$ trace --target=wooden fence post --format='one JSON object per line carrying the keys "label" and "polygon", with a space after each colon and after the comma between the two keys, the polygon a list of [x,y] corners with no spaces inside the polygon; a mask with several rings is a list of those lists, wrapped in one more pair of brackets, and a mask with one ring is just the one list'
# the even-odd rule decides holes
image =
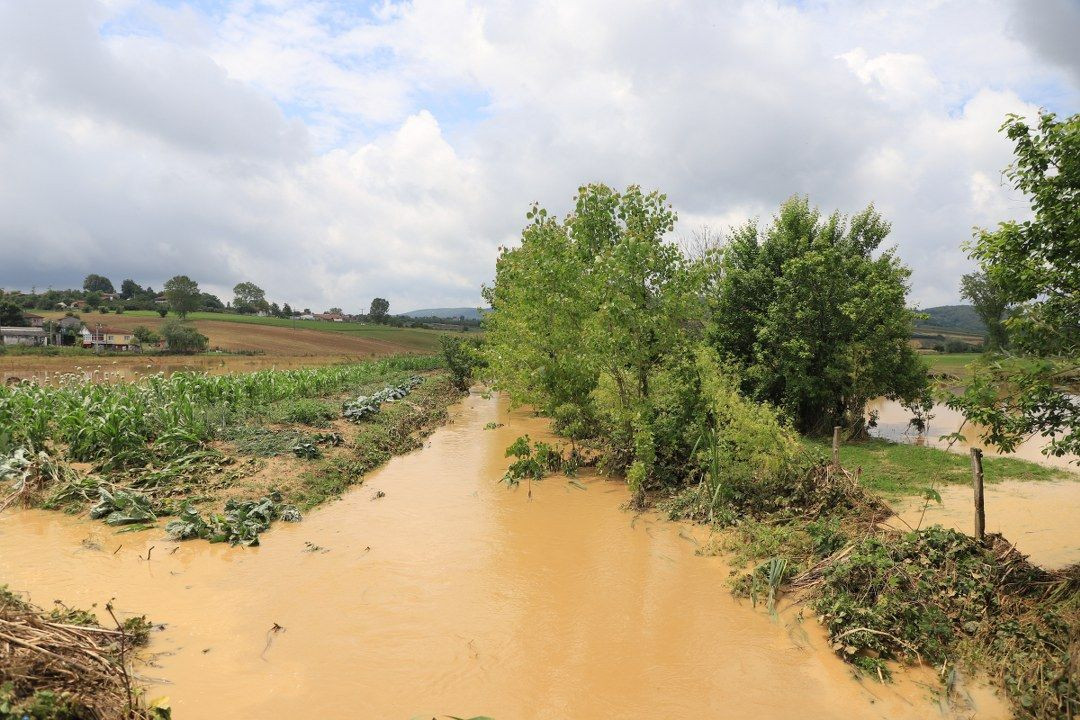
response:
{"label": "wooden fence post", "polygon": [[982,462],[982,451],[977,448],[970,448],[974,492],[975,514],[975,539],[981,543],[985,537],[984,481]]}
{"label": "wooden fence post", "polygon": [[834,426],[832,442],[832,463],[835,468],[839,468],[840,466],[839,450],[840,444],[840,438],[841,426]]}

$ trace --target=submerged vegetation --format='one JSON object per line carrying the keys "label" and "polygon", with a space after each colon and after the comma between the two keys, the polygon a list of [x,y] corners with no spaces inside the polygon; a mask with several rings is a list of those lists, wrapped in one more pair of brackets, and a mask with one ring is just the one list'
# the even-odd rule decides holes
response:
{"label": "submerged vegetation", "polygon": [[[865,438],[865,404],[878,395],[900,400],[921,420],[930,404],[927,368],[907,343],[915,316],[906,307],[908,271],[890,251],[878,254],[889,226],[872,208],[848,220],[835,213],[825,219],[803,198],[789,199],[764,231],[753,223],[733,232],[726,242],[689,257],[664,240],[676,218],[663,195],[596,185],[580,188],[572,211],[561,221],[534,205],[519,247],[502,251],[494,285],[484,291],[491,306],[479,362],[494,385],[552,418],[555,429],[597,460],[601,470],[626,477],[636,508],[656,503],[674,518],[689,518],[720,529],[720,547],[749,569],[733,578],[734,591],[761,601],[772,611],[781,595],[796,591],[816,611],[840,657],[885,682],[891,661],[931,663],[950,688],[957,668],[984,670],[999,680],[1021,717],[1071,717],[1080,712],[1075,663],[1080,654],[1080,584],[1076,568],[1053,574],[1035,568],[1000,539],[984,545],[960,533],[933,527],[901,533],[881,525],[893,512],[868,486],[887,491],[924,493],[930,503],[935,480],[948,479],[965,460],[917,447],[925,466],[904,475],[880,461],[866,480],[827,460],[814,438],[839,425],[849,438]],[[511,485],[564,469],[562,453],[520,437],[506,452],[515,458],[504,480]],[[1022,463],[993,460],[989,470],[1050,477]]]}
{"label": "submerged vegetation", "polygon": [[[90,515],[112,525],[150,526],[166,516],[179,516],[167,525],[171,536],[253,545],[273,520],[299,520],[299,507],[306,509],[335,495],[394,454],[416,447],[416,435],[443,419],[446,405],[459,395],[441,373],[423,385],[416,371],[430,371],[441,365],[441,358],[406,356],[353,365],[220,376],[191,373],[152,376],[135,383],[92,384],[70,376],[54,387],[23,382],[0,390],[0,481],[9,492],[0,499],[0,509],[13,503],[74,511],[90,508]],[[86,471],[74,470],[70,462],[86,463]],[[265,464],[272,459],[278,464],[272,472]],[[349,419],[360,426],[349,432]],[[224,499],[224,510],[213,508]]]}

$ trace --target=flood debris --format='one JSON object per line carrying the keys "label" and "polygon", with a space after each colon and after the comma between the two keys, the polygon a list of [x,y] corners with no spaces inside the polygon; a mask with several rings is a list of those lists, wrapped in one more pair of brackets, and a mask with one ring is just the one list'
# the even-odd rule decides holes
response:
{"label": "flood debris", "polygon": [[[733,592],[765,604],[771,613],[783,594],[811,609],[828,633],[831,648],[837,655],[879,682],[887,682],[896,663],[924,664],[937,669],[945,696],[957,701],[952,680],[958,673],[988,673],[1004,690],[1018,718],[1045,719],[1080,716],[1080,686],[1076,665],[1080,650],[1080,565],[1053,572],[1037,567],[999,535],[988,535],[985,543],[958,531],[935,526],[900,531],[882,524],[892,512],[881,500],[858,484],[857,474],[826,463],[807,470],[802,481],[764,504],[753,502],[736,515],[719,508],[712,526],[721,530],[718,543],[702,552],[731,552],[735,565],[750,569],[734,574]],[[678,500],[668,505],[668,509],[686,509]]]}
{"label": "flood debris", "polygon": [[113,628],[102,627],[92,612],[76,610],[60,605],[54,611],[46,612],[21,599],[5,587],[0,586],[0,718],[73,719],[89,718],[137,720],[166,720],[171,717],[167,702],[161,700],[144,704],[127,668],[133,651],[147,641],[150,624],[142,617],[118,621],[110,604],[107,609],[115,624]]}
{"label": "flood debris", "polygon": [[275,622],[266,634],[266,643],[262,652],[260,655],[260,659],[266,661],[266,654],[271,647],[274,635],[285,631],[285,628],[276,622]]}

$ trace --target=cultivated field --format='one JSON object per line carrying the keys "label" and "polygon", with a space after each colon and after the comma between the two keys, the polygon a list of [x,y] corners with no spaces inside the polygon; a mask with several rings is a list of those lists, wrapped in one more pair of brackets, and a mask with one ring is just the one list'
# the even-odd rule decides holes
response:
{"label": "cultivated field", "polygon": [[[428,354],[438,351],[440,333],[436,331],[351,323],[333,323],[317,321],[296,321],[225,314],[195,313],[189,317],[197,329],[209,338],[210,347],[227,353],[190,356],[93,355],[89,353],[54,356],[30,355],[0,355],[0,381],[13,377],[27,377],[33,374],[65,372],[79,368],[128,374],[135,369],[148,372],[194,369],[216,372],[250,371],[272,366],[281,368],[341,363],[405,353]],[[120,315],[112,314],[84,313],[81,317],[88,327],[103,326],[130,330],[141,324],[157,331],[165,321],[155,313],[132,312]],[[57,312],[40,312],[54,321],[64,315]],[[229,355],[238,351],[255,355]]]}

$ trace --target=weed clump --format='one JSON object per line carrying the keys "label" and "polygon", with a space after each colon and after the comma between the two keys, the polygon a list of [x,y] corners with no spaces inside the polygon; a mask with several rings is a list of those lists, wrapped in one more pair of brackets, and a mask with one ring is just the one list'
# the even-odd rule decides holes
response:
{"label": "weed clump", "polygon": [[213,513],[204,518],[189,502],[182,506],[177,518],[169,523],[165,528],[171,537],[178,540],[197,538],[205,539],[212,543],[227,542],[233,545],[255,546],[259,544],[258,536],[270,527],[273,521],[279,519],[289,522],[301,521],[301,515],[294,505],[282,504],[280,495],[273,494],[256,500],[240,500],[232,499],[226,502],[223,514]]}

